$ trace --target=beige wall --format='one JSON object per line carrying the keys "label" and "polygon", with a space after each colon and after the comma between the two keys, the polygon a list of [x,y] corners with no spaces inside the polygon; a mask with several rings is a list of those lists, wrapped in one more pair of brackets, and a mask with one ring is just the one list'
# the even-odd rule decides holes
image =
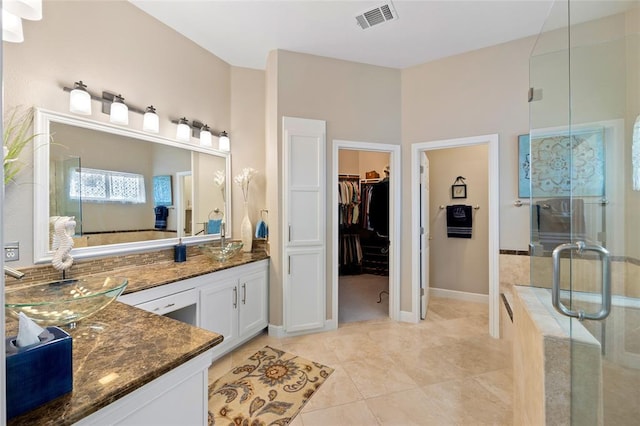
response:
{"label": "beige wall", "polygon": [[339,152],[338,173],[343,174],[352,174],[359,175],[361,179],[366,179],[366,173],[370,171],[378,171],[380,178],[385,177],[384,172],[385,166],[389,165],[389,161],[390,157],[389,153],[370,151],[361,151],[346,149],[340,149]]}
{"label": "beige wall", "polygon": [[[402,127],[403,161],[403,188],[407,187],[410,180],[410,150],[413,143],[498,133],[500,138],[499,148],[500,204],[500,249],[528,249],[528,208],[514,208],[513,202],[517,198],[517,135],[528,132],[528,109],[526,92],[528,85],[528,58],[534,41],[533,37],[519,40],[431,62],[402,70]],[[412,264],[411,259],[407,254],[411,253],[411,215],[410,200],[406,195],[403,199],[402,220],[402,278],[401,309],[409,311],[412,307],[410,288]]]}
{"label": "beige wall", "polygon": [[[400,71],[398,70],[280,50],[270,54],[267,64],[267,91],[277,87],[277,93],[268,96],[267,109],[277,110],[275,118],[272,110],[268,115],[268,126],[275,126],[268,137],[268,155],[281,152],[281,120],[283,116],[289,116],[325,120],[327,124],[327,166],[332,164],[332,143],[334,139],[395,144],[400,144],[401,107],[400,96]],[[280,273],[281,249],[272,239],[271,252],[273,265],[271,288],[274,292],[271,298],[271,324],[282,325],[282,301],[281,294],[282,282]],[[281,180],[281,170],[271,169],[268,179],[268,201],[270,211],[275,209],[274,203],[280,203],[279,185],[271,184]],[[327,256],[326,275],[331,278],[332,240],[331,227],[327,226]],[[327,193],[327,223],[331,223],[336,210],[331,202],[332,192]],[[327,281],[327,317],[332,319],[331,306],[331,281]],[[282,232],[279,224],[270,228],[270,233]],[[331,188],[331,175],[327,172],[327,187]],[[271,80],[273,74],[277,75]]]}
{"label": "beige wall", "polygon": [[[233,173],[248,165],[264,172],[264,72],[234,68],[125,1],[44,1],[43,21],[24,21],[25,42],[20,44],[4,43],[3,73],[5,110],[15,105],[36,106],[63,112],[68,111],[68,96],[61,88],[82,79],[95,94],[104,90],[121,93],[127,102],[142,108],[150,104],[156,107],[160,116],[160,135],[175,138],[175,126],[168,121],[183,116],[205,122],[213,129],[230,131]],[[4,203],[5,220],[3,230],[4,241],[21,241],[21,260],[11,266],[31,265],[32,261],[32,243],[33,175],[30,149],[25,149],[22,158],[27,165],[19,177],[16,185],[7,185]],[[254,210],[264,207],[264,173],[256,179],[251,191]],[[233,213],[235,236],[242,217],[242,207],[234,204]],[[131,112],[129,129],[141,129],[142,116]],[[107,122],[109,117],[99,112],[99,104],[93,102],[93,115],[89,118]],[[234,203],[238,200],[239,187],[232,185]]]}
{"label": "beige wall", "polygon": [[[488,242],[488,144],[467,147],[432,150],[426,153],[429,160],[429,234],[430,238],[429,251],[429,287],[483,294],[488,294],[489,259],[487,250]],[[447,230],[446,211],[439,208],[450,204],[463,204],[481,207],[477,210],[473,210],[473,230],[471,239],[447,238]],[[467,199],[451,199],[451,186],[458,176],[465,176],[467,186]]]}
{"label": "beige wall", "polygon": [[279,168],[279,163],[282,156],[282,145],[280,141],[280,120],[278,110],[278,92],[279,88],[278,79],[278,51],[272,51],[268,54],[265,76],[265,124],[266,142],[265,151],[266,197],[267,208],[269,209],[269,240],[267,244],[267,250],[271,257],[270,270],[269,309],[269,324],[282,324],[283,319],[283,293],[282,284],[275,284],[282,282],[281,232],[282,228],[282,221],[280,210],[282,197],[280,192],[282,177]]}
{"label": "beige wall", "polygon": [[[252,167],[258,171],[257,176],[252,180],[249,190],[249,214],[255,230],[255,224],[260,218],[260,210],[266,208],[265,129],[265,71],[236,67],[231,67],[231,125],[230,130],[232,149],[232,165],[231,176],[239,175],[244,167]],[[233,224],[233,234],[237,239],[240,235],[241,215],[243,211],[243,198],[241,189],[234,183],[232,188]]]}

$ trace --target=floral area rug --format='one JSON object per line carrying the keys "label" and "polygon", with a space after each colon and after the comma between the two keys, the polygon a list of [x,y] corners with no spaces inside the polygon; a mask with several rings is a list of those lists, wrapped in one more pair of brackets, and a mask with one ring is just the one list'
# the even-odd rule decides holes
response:
{"label": "floral area rug", "polygon": [[333,369],[323,365],[271,347],[266,346],[210,385],[209,390],[209,425],[224,426],[230,425],[265,426],[283,426],[288,425],[331,373]]}

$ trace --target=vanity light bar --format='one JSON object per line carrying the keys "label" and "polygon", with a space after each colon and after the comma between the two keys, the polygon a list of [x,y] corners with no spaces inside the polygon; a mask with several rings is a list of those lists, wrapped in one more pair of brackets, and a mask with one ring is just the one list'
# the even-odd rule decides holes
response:
{"label": "vanity light bar", "polygon": [[[128,125],[128,112],[131,111],[143,115],[144,119],[143,130],[158,134],[159,128],[159,120],[149,116],[150,114],[157,115],[153,106],[142,109],[124,102],[124,98],[120,95],[105,91],[102,92],[102,96],[95,95],[87,90],[87,86],[81,81],[75,83],[73,88],[63,87],[63,91],[70,92],[70,96],[77,99],[71,99],[70,106],[70,111],[74,113],[85,115],[91,115],[91,109],[90,100],[101,101],[103,113],[110,115],[110,121],[116,124]],[[80,95],[84,94],[85,99]]]}
{"label": "vanity light bar", "polygon": [[[171,123],[178,125],[178,126],[185,125],[189,126],[191,130],[191,136],[195,138],[201,138],[201,144],[206,146],[210,146],[210,139],[209,139],[211,135],[215,136],[219,138],[224,138],[229,139],[226,131],[224,131],[217,133],[211,130],[208,125],[201,122],[197,120],[192,120],[190,124],[188,120],[184,117],[178,120],[171,120]],[[228,151],[229,149],[225,149],[219,148],[224,151]],[[204,144],[203,141],[203,136],[204,138]]]}

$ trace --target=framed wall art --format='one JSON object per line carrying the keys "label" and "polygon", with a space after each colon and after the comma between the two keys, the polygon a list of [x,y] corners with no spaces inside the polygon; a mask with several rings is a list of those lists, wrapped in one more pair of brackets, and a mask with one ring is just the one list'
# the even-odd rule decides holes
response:
{"label": "framed wall art", "polygon": [[537,136],[531,140],[528,134],[518,136],[518,179],[518,197],[522,198],[537,197],[604,196],[605,161],[604,142],[604,129],[596,129]]}
{"label": "framed wall art", "polygon": [[153,183],[154,205],[157,206],[172,206],[172,175],[160,175],[153,177]]}

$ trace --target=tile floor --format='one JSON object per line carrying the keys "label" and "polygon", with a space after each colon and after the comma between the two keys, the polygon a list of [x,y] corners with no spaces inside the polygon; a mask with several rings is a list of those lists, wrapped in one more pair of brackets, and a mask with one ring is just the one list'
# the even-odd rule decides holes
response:
{"label": "tile floor", "polygon": [[278,339],[263,334],[212,364],[209,375],[211,382],[263,346],[270,345],[332,367],[336,370],[327,380],[294,420],[291,426],[339,425],[512,425],[512,377],[510,341],[492,339],[488,334],[488,305],[440,298],[431,298],[427,320],[417,324],[399,323],[388,319],[342,324],[336,331],[290,338]]}

